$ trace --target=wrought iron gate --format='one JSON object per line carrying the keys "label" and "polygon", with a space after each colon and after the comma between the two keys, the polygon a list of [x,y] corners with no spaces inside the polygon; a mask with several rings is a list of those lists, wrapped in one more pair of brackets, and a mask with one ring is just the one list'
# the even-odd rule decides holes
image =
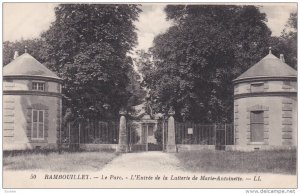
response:
{"label": "wrought iron gate", "polygon": [[[158,121],[158,122],[153,125],[153,123],[140,123],[128,122],[127,125],[128,143],[129,151],[133,152],[144,151],[163,151],[165,147],[167,139],[167,121],[159,120]],[[155,139],[155,143],[151,142],[148,141],[148,136],[150,132],[151,130],[151,135],[153,132],[153,135]],[[154,128],[150,130],[150,126]]]}

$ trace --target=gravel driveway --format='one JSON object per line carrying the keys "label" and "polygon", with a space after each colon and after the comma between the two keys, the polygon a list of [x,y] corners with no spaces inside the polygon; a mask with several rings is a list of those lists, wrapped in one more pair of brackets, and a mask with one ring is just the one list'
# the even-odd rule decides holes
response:
{"label": "gravel driveway", "polygon": [[138,173],[145,172],[174,172],[178,171],[182,172],[180,169],[179,160],[171,153],[166,153],[159,151],[149,151],[151,152],[129,153],[123,154],[115,159],[105,166],[102,172],[118,172],[129,173],[140,172]]}

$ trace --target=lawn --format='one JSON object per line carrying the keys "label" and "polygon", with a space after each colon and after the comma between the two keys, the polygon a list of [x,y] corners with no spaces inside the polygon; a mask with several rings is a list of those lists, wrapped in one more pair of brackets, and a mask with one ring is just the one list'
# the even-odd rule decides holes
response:
{"label": "lawn", "polygon": [[265,151],[244,152],[238,151],[224,151],[207,150],[203,151],[190,151],[182,152],[175,154],[180,161],[181,165],[184,169],[188,171],[199,172],[220,172],[249,173],[255,173],[257,172],[264,173],[295,174],[296,174],[297,158],[297,154],[296,150],[287,150]]}
{"label": "lawn", "polygon": [[3,164],[4,170],[35,170],[42,169],[40,170],[61,171],[69,172],[80,171],[93,171],[102,169],[104,166],[118,155],[117,153],[105,151],[106,152],[64,152],[60,153],[51,151],[53,152],[38,152],[40,153],[32,152],[26,152],[16,153],[12,152],[8,153],[4,153],[3,160]]}

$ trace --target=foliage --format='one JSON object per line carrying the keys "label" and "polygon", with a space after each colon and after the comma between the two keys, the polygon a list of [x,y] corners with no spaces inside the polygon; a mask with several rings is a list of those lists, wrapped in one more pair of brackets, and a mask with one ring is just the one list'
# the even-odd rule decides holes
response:
{"label": "foliage", "polygon": [[8,42],[4,42],[4,65],[12,60],[14,50],[23,51],[26,44],[28,47],[28,52],[41,62],[56,73],[64,80],[63,89],[64,98],[63,103],[64,113],[67,108],[71,109],[73,117],[82,117],[108,119],[114,119],[118,117],[119,110],[137,104],[143,96],[143,92],[139,84],[136,79],[136,74],[133,69],[132,59],[128,55],[136,44],[137,40],[136,28],[133,23],[138,19],[138,15],[140,11],[139,5],[121,4],[60,4],[55,9],[56,20],[51,24],[50,29],[41,34],[41,38],[32,40],[22,40],[14,43]]}
{"label": "foliage", "polygon": [[286,27],[282,32],[280,37],[272,37],[271,42],[272,49],[277,56],[281,55],[279,54],[284,54],[285,62],[292,67],[296,69],[297,69],[297,13],[291,13],[287,25],[286,23]]}
{"label": "foliage", "polygon": [[155,111],[166,113],[172,105],[176,112],[175,117],[179,120],[183,118],[203,123],[222,122],[232,121],[233,93],[233,87],[232,80],[266,55],[268,50],[268,43],[271,33],[265,23],[266,19],[265,14],[259,12],[258,8],[254,6],[223,6],[203,5],[199,6],[193,5],[168,5],[165,9],[168,19],[173,21],[174,26],[170,27],[166,33],[158,35],[154,40],[154,44],[149,53],[139,53],[137,61],[143,76],[143,83],[150,91],[150,96]]}
{"label": "foliage", "polygon": [[3,42],[3,66],[7,65],[9,63],[13,60],[15,50],[16,51],[18,51],[19,55],[22,55],[25,51],[25,45],[27,48],[27,52],[29,53],[35,58],[42,63],[44,62],[43,55],[44,57],[44,51],[43,47],[45,46],[43,41],[41,39],[35,38],[37,39],[22,40],[14,42],[7,41]]}
{"label": "foliage", "polygon": [[157,142],[157,144],[162,145],[162,137],[163,133],[162,135],[163,131],[162,133],[162,128],[160,127],[158,128],[157,129],[154,133],[155,138]]}
{"label": "foliage", "polygon": [[127,104],[128,104],[128,111],[134,111],[129,109],[129,107],[132,106],[138,105],[142,103],[144,98],[146,97],[146,92],[142,87],[140,82],[141,76],[130,66],[128,71],[129,83],[126,89],[128,91],[132,94],[128,100]]}
{"label": "foliage", "polygon": [[[127,55],[136,44],[137,37],[133,23],[137,18],[140,11],[137,5],[127,5],[79,4],[61,4],[55,9],[56,19],[48,31],[42,34],[42,38],[47,42],[47,66],[58,73],[65,81],[64,93],[70,100],[66,102],[66,106],[72,108],[75,114],[87,117],[97,117],[105,115],[109,117],[113,118],[118,116],[118,112],[122,106],[126,106],[128,100],[132,94],[126,88],[130,82],[128,75],[133,61]],[[110,104],[110,109],[105,111],[104,104]]]}

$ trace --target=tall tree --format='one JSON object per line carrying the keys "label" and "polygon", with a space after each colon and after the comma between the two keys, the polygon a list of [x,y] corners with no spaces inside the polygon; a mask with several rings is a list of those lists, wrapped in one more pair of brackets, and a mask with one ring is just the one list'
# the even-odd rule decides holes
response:
{"label": "tall tree", "polygon": [[175,108],[177,120],[185,118],[199,122],[227,122],[232,121],[233,93],[233,89],[232,80],[264,56],[267,52],[268,43],[271,33],[265,23],[266,19],[265,14],[261,13],[257,7],[253,6],[243,6],[183,5],[169,5],[164,9],[167,15],[167,19],[172,20],[175,25],[169,28],[167,32],[156,37],[154,41],[154,45],[150,52],[153,59],[145,63],[141,63],[144,74],[144,84],[150,89],[150,93],[156,112],[166,112],[171,105]]}
{"label": "tall tree", "polygon": [[[137,36],[133,22],[137,20],[140,10],[138,5],[96,4],[61,4],[55,8],[56,19],[50,27],[50,29],[41,35],[42,39],[46,42],[46,53],[45,60],[48,67],[56,72],[64,81],[64,93],[69,100],[65,102],[65,107],[71,108],[75,115],[98,118],[104,115],[109,115],[116,117],[121,107],[126,106],[131,94],[126,88],[130,82],[128,75],[132,61],[127,55],[137,43]],[[109,105],[109,110],[104,109],[107,104]]]}
{"label": "tall tree", "polygon": [[271,45],[276,55],[283,54],[284,54],[285,58],[285,62],[292,67],[296,69],[297,69],[297,13],[295,12],[296,13],[291,13],[285,28],[279,37],[272,37],[271,41]]}

